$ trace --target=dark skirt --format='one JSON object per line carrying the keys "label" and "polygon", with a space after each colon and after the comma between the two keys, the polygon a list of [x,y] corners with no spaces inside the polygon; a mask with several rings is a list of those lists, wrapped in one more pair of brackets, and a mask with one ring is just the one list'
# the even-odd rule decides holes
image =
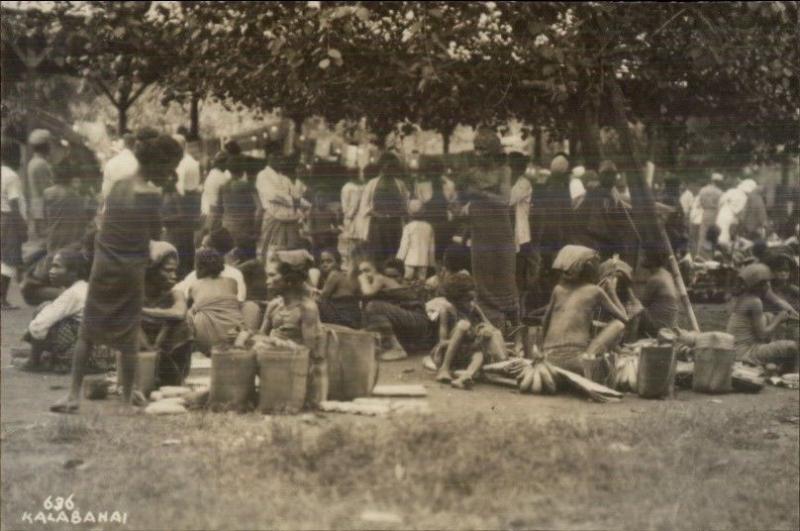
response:
{"label": "dark skirt", "polygon": [[372,217],[369,222],[367,245],[369,251],[379,265],[388,259],[396,256],[401,241],[403,228],[402,221],[399,217]]}
{"label": "dark skirt", "polygon": [[406,351],[419,352],[428,350],[432,347],[433,325],[424,311],[420,311],[405,309],[398,305],[383,301],[369,301],[363,311],[364,329],[378,333],[384,341],[394,335]]}
{"label": "dark skirt", "polygon": [[355,329],[359,329],[362,324],[362,318],[359,301],[355,298],[342,298],[338,299],[323,299],[317,302],[320,314],[320,320],[324,323],[340,325]]}
{"label": "dark skirt", "polygon": [[137,253],[128,254],[117,252],[102,244],[98,237],[95,246],[94,261],[90,277],[82,327],[83,338],[88,342],[118,347],[135,347],[139,332],[144,295],[144,280],[148,259]]}
{"label": "dark skirt", "polygon": [[0,217],[0,258],[7,266],[18,267],[23,264],[22,255],[22,244],[27,240],[27,228],[24,220],[19,213],[13,213],[1,212]]}

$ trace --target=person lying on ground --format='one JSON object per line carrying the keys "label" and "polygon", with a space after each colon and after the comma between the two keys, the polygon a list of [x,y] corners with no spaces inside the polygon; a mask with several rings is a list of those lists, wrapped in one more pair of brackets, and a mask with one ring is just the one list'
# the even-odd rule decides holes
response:
{"label": "person lying on ground", "polygon": [[236,281],[221,276],[224,269],[224,258],[216,251],[209,248],[203,248],[196,253],[195,264],[197,279],[189,288],[188,298],[190,305],[187,320],[194,333],[195,349],[209,356],[212,348],[228,340],[232,333],[245,327],[241,306],[237,296]]}
{"label": "person lying on ground", "polygon": [[356,329],[360,328],[362,319],[358,294],[358,286],[354,277],[341,269],[341,258],[337,250],[332,248],[321,251],[320,260],[320,269],[325,280],[318,304],[322,322],[341,325]]}
{"label": "person lying on ground", "polygon": [[[565,369],[580,373],[583,369],[581,359],[584,355],[589,358],[595,358],[617,345],[628,319],[624,308],[613,302],[602,288],[597,285],[598,277],[598,258],[596,252],[585,247],[569,245],[561,249],[552,266],[561,272],[561,278],[557,286],[553,290],[543,323],[543,351],[549,361]],[[614,319],[596,337],[592,338],[593,317],[598,309],[608,312]]]}
{"label": "person lying on ground", "polygon": [[140,351],[155,351],[158,355],[156,380],[158,385],[181,385],[189,372],[192,352],[192,333],[186,320],[187,309],[186,298],[181,290],[175,289],[179,259],[177,250],[172,244],[162,241],[151,242],[151,262],[145,274],[145,299],[142,311],[143,315],[142,319],[140,341]]}
{"label": "person lying on ground", "polygon": [[423,347],[431,340],[431,327],[421,299],[413,288],[405,286],[401,283],[403,269],[402,262],[391,258],[380,272],[372,260],[362,258],[358,263],[358,282],[363,301],[364,329],[378,333],[381,337],[380,360],[391,361],[407,358],[407,348]]}
{"label": "person lying on ground", "polygon": [[[450,383],[454,388],[467,389],[471,387],[475,376],[485,363],[492,363],[506,359],[505,343],[501,332],[487,321],[477,305],[474,281],[469,273],[457,273],[448,278],[444,286],[445,298],[450,304],[448,308],[438,316],[439,330],[439,342],[434,348],[433,359],[438,368],[436,380],[441,383]],[[464,368],[464,373],[455,379],[451,371],[458,368]]]}
{"label": "person lying on ground", "polygon": [[59,371],[67,372],[71,366],[74,348],[78,338],[78,333],[86,299],[89,264],[79,249],[66,248],[56,253],[52,261],[49,274],[51,285],[65,288],[55,300],[40,305],[28,327],[23,339],[31,345],[30,357],[23,369],[27,370],[39,370],[43,368],[43,354],[48,354],[50,368]]}
{"label": "person lying on ground", "polygon": [[797,341],[772,339],[778,329],[790,316],[789,312],[783,310],[771,319],[764,311],[764,301],[770,289],[771,272],[765,264],[751,264],[741,270],[738,277],[737,294],[733,301],[732,312],[727,325],[727,332],[734,336],[734,345],[737,360],[755,366],[777,365],[782,373],[797,372],[800,352]]}

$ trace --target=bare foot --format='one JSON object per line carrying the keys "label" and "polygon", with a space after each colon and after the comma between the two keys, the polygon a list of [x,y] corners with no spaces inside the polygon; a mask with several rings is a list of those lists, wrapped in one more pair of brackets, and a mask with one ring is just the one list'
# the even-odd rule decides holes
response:
{"label": "bare foot", "polygon": [[395,348],[384,351],[378,358],[382,361],[397,361],[408,358],[408,354],[404,350]]}
{"label": "bare foot", "polygon": [[73,414],[78,412],[79,407],[79,403],[77,399],[69,396],[60,400],[54,404],[50,407],[50,411],[55,413],[68,414]]}
{"label": "bare foot", "polygon": [[144,395],[144,394],[137,390],[132,392],[130,399],[130,404],[135,407],[146,407],[149,403],[148,399]]}
{"label": "bare foot", "polygon": [[422,365],[424,369],[429,371],[432,372],[436,372],[437,370],[437,366],[433,359],[432,360],[431,356],[426,356],[422,361]]}
{"label": "bare foot", "polygon": [[448,383],[452,382],[453,378],[449,371],[440,370],[437,374],[435,378],[436,381],[442,383]]}
{"label": "bare foot", "polygon": [[451,386],[454,388],[464,390],[470,390],[473,386],[474,380],[470,377],[461,377],[451,382]]}

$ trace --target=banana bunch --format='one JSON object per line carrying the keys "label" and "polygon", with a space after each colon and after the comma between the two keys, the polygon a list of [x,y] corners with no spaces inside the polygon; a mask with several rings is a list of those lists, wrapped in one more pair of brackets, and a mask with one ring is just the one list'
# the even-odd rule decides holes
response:
{"label": "banana bunch", "polygon": [[618,358],[615,365],[614,375],[611,380],[611,387],[619,391],[636,393],[638,389],[638,370],[639,358],[636,356],[624,356]]}
{"label": "banana bunch", "polygon": [[518,387],[521,393],[544,394],[554,394],[557,389],[554,372],[548,362],[543,361],[531,366],[526,366],[517,377]]}

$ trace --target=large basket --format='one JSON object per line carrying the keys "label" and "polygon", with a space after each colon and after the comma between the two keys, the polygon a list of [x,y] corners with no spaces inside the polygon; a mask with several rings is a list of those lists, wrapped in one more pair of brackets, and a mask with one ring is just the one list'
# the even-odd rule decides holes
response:
{"label": "large basket", "polygon": [[216,347],[212,349],[211,364],[211,381],[209,397],[209,406],[214,410],[230,410],[243,411],[251,408],[255,397],[255,380],[257,369],[255,352],[233,347],[222,349]]}
{"label": "large basket", "polygon": [[637,379],[637,391],[639,396],[645,398],[665,398],[673,396],[676,362],[673,346],[656,346],[654,347],[643,347],[639,359]]}
{"label": "large basket", "polygon": [[695,361],[693,381],[693,390],[697,392],[715,394],[732,392],[732,383],[731,379],[735,360],[734,339],[732,335],[719,332],[711,332],[698,335],[695,344],[694,355]]}
{"label": "large basket", "polygon": [[370,395],[377,381],[378,367],[376,356],[376,343],[379,337],[374,333],[352,329],[344,326],[329,324],[324,324],[323,328],[326,334],[326,353],[328,373],[328,397],[332,400],[351,400]]}
{"label": "large basket", "polygon": [[259,370],[259,410],[264,413],[295,413],[300,411],[305,403],[309,370],[309,350],[303,346],[293,349],[268,345],[259,345],[255,347]]}

